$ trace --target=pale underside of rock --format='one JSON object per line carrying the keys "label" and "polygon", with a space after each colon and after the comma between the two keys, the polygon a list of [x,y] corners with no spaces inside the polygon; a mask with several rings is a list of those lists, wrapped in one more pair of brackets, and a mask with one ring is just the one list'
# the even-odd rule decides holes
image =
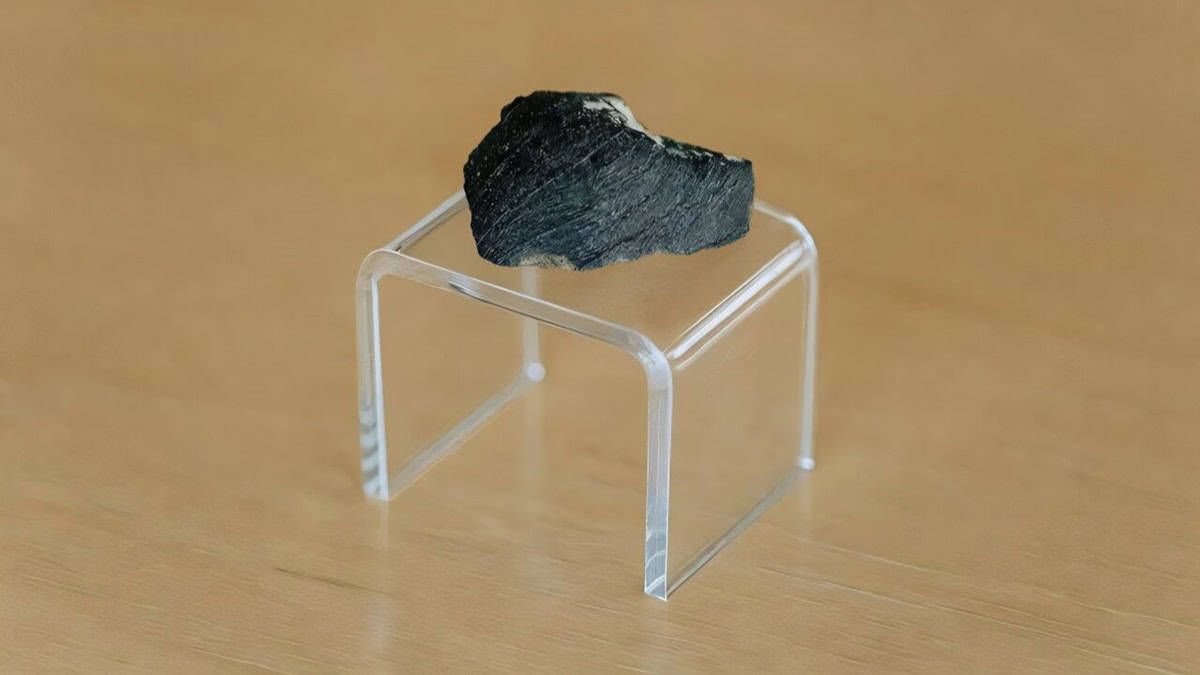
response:
{"label": "pale underside of rock", "polygon": [[639,124],[622,99],[612,94],[541,91],[519,97],[503,108],[500,120],[471,153],[464,168],[464,188],[471,212],[471,226],[479,254],[495,264],[589,269],[659,253],[687,254],[733,242],[747,233],[754,192],[753,169],[749,161],[652,134]]}

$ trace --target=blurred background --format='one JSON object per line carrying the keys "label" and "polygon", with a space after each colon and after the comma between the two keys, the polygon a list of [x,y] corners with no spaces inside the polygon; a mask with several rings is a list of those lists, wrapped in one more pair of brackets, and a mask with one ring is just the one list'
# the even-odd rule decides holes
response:
{"label": "blurred background", "polygon": [[[1200,669],[1200,265],[1200,5],[1188,2],[326,3],[7,2],[0,4],[0,663],[7,669],[412,670],[903,671],[1185,672]],[[619,92],[649,129],[753,159],[759,195],[803,219],[821,247],[823,277],[816,472],[665,604],[640,595],[640,483],[629,483],[611,504],[605,481],[641,470],[595,451],[556,453],[544,471],[562,481],[530,491],[508,480],[503,426],[470,457],[455,456],[390,506],[366,500],[360,491],[355,407],[353,279],[362,255],[397,235],[462,185],[461,165],[508,100],[535,89]]]}

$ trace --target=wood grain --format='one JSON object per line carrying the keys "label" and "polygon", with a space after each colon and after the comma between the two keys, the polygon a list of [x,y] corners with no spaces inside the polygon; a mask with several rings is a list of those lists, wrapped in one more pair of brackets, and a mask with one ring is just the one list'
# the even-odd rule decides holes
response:
{"label": "wood grain", "polygon": [[[1200,265],[1200,5],[1168,2],[682,3],[212,3],[193,5],[11,1],[0,9],[0,670],[379,671],[1200,672]],[[526,401],[389,506],[364,500],[357,471],[352,285],[357,262],[456,189],[463,160],[506,100],[537,87],[619,91],[649,127],[754,159],[761,195],[802,216],[823,248],[823,312],[817,471],[665,604],[640,595],[638,457],[606,454],[606,435],[558,397]],[[535,465],[522,460],[521,415],[553,420],[556,441]],[[604,380],[603,360],[583,362],[573,377]]]}

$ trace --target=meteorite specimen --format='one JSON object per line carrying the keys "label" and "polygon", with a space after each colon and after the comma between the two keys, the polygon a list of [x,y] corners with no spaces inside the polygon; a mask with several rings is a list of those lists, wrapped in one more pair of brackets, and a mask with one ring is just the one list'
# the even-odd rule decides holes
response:
{"label": "meteorite specimen", "polygon": [[465,193],[471,210],[471,227],[479,255],[496,264],[591,269],[660,252],[687,254],[733,242],[747,233],[754,190],[753,169],[749,161],[650,133],[640,125],[622,99],[613,94],[539,91],[515,99],[501,110],[500,120],[471,153],[464,167]]}

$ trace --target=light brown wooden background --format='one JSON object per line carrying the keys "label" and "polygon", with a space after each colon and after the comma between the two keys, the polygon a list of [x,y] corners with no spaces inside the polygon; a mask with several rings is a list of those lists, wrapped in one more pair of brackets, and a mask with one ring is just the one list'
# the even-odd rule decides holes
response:
{"label": "light brown wooden background", "polygon": [[[464,3],[100,3],[7,1],[0,14],[0,670],[461,671],[1198,672],[1200,659],[1200,5],[1192,2]],[[569,418],[537,489],[509,480],[513,439],[503,435],[445,463],[389,507],[366,501],[359,490],[353,363],[352,279],[362,254],[400,231],[458,187],[463,159],[509,98],[538,87],[619,91],[650,128],[754,159],[761,195],[802,216],[822,247],[824,280],[817,472],[665,604],[640,595],[638,483],[611,498],[603,453],[574,452]]]}

